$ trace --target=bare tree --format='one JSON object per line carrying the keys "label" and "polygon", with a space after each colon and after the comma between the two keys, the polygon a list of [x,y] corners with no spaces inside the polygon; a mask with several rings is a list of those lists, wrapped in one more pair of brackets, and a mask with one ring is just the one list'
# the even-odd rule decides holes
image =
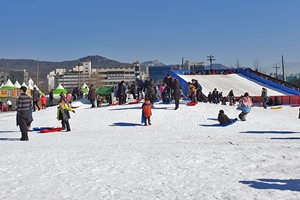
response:
{"label": "bare tree", "polygon": [[235,64],[236,68],[241,68],[242,66],[242,64],[239,59],[236,59],[236,60]]}
{"label": "bare tree", "polygon": [[262,64],[257,60],[254,60],[252,64],[254,68],[254,70],[260,72],[262,68]]}

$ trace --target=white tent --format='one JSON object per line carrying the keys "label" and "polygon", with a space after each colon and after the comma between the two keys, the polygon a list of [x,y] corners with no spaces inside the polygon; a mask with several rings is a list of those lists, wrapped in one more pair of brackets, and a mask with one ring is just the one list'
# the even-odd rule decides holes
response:
{"label": "white tent", "polygon": [[23,87],[24,85],[27,89],[28,87],[24,81],[22,84]]}
{"label": "white tent", "polygon": [[20,88],[21,86],[17,80],[14,85],[16,88]]}
{"label": "white tent", "polygon": [[9,78],[6,83],[0,88],[5,89],[11,89],[15,88],[15,87]]}
{"label": "white tent", "polygon": [[1,88],[4,86],[3,83],[2,83],[0,87]]}
{"label": "white tent", "polygon": [[6,83],[5,82],[4,86],[9,86],[13,87],[14,86],[10,79],[8,79]]}

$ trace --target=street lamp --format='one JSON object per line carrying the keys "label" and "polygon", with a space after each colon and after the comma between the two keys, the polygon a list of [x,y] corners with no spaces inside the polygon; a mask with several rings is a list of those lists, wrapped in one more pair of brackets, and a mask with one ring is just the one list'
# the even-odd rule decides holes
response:
{"label": "street lamp", "polygon": [[78,73],[78,88],[80,88],[80,72],[79,67],[81,63],[79,58],[78,60],[77,63],[78,69],[77,67]]}
{"label": "street lamp", "polygon": [[212,62],[214,59],[215,61],[214,56],[210,55],[211,56],[207,56],[207,60],[211,61],[210,62],[210,71],[212,71]]}

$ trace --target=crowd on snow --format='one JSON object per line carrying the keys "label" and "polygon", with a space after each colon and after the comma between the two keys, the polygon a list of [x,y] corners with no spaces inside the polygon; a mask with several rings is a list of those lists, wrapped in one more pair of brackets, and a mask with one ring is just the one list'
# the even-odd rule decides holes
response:
{"label": "crowd on snow", "polygon": [[[242,112],[237,117],[242,121],[246,121],[246,115],[250,112],[252,105],[252,100],[247,92],[237,99],[234,95],[233,90],[230,90],[227,95],[223,95],[223,92],[219,92],[216,88],[206,96],[202,91],[202,87],[196,79],[192,79],[188,84],[186,91],[186,95],[183,94],[181,85],[175,77],[174,80],[168,73],[163,80],[163,84],[159,87],[155,84],[153,79],[148,76],[144,82],[138,75],[136,82],[132,81],[130,86],[123,81],[121,81],[116,89],[116,95],[119,105],[125,104],[131,94],[134,99],[139,100],[144,99],[142,106],[143,115],[142,122],[145,125],[151,125],[151,120],[150,118],[152,114],[151,110],[155,100],[160,99],[167,104],[174,99],[176,111],[179,107],[179,100],[184,97],[188,97],[192,103],[202,102],[227,105],[225,104],[229,101],[229,105],[235,105],[238,101],[238,108],[236,108]],[[30,98],[26,93],[27,88],[23,86],[20,89],[20,95],[17,102],[17,125],[19,125],[22,136],[20,140],[24,141],[28,141],[28,131],[33,120],[32,113],[37,109],[46,109],[46,99],[44,94],[40,98],[40,93],[35,87]],[[71,131],[69,122],[70,116],[69,111],[75,112],[71,107],[71,101],[83,98],[83,91],[77,87],[73,89],[72,93],[69,92],[65,94],[61,92],[57,110],[57,119],[61,120],[62,130]],[[261,98],[260,101],[262,107],[267,108],[267,105],[279,105],[281,104],[280,100],[275,98],[274,104],[272,98],[268,97],[266,88],[262,88]],[[86,97],[94,108],[97,98],[96,90],[94,85],[85,88],[87,93]],[[230,124],[237,120],[237,118],[230,120],[223,110],[220,110],[218,116],[218,121],[222,124]],[[53,89],[49,94],[49,106],[53,105]],[[41,107],[37,104],[41,100]],[[6,103],[10,106],[9,99]]]}

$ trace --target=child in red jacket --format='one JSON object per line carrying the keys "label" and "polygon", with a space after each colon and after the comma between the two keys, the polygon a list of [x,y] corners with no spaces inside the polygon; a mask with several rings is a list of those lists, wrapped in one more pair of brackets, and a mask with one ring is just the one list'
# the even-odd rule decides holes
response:
{"label": "child in red jacket", "polygon": [[143,121],[145,124],[143,125],[147,126],[147,121],[148,119],[148,124],[151,125],[150,117],[152,114],[151,110],[152,104],[151,104],[149,99],[145,99],[145,100],[142,106],[143,114]]}

